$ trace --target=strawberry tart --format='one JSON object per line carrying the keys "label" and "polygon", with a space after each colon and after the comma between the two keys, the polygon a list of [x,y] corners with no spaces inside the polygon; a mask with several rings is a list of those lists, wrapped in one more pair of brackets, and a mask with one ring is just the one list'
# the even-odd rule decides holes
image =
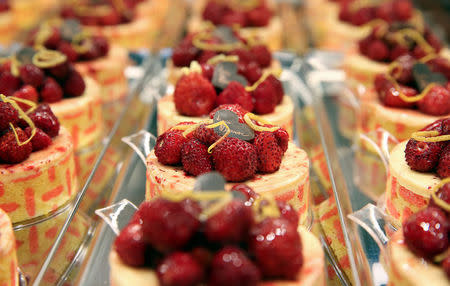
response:
{"label": "strawberry tart", "polygon": [[280,18],[275,15],[276,5],[271,1],[259,0],[245,1],[201,0],[195,2],[193,9],[193,15],[188,24],[188,31],[191,33],[201,31],[213,24],[214,25],[239,26],[241,29],[241,33],[244,38],[260,38],[263,43],[268,46],[270,50],[274,51],[282,49],[282,23]]}
{"label": "strawberry tart", "polygon": [[[200,192],[186,193],[175,198],[170,195],[143,203],[132,219],[116,239],[110,254],[111,284],[117,286],[133,284],[146,285],[212,285],[295,285],[300,286],[325,285],[324,269],[324,255],[318,239],[302,226],[298,226],[298,216],[289,205],[254,196],[254,192],[245,185],[240,185],[240,197],[233,200],[231,192],[213,192],[218,202],[213,202],[208,194]],[[202,203],[213,203],[207,207]],[[159,234],[166,233],[164,237]]]}
{"label": "strawberry tart", "polygon": [[258,67],[258,73],[249,70],[244,77],[235,62],[224,61],[212,66],[208,64],[200,65],[194,61],[191,68],[176,84],[173,95],[168,95],[159,100],[157,105],[158,115],[158,135],[162,133],[178,123],[188,121],[198,122],[208,118],[210,113],[221,105],[239,104],[245,110],[260,115],[264,119],[287,130],[289,135],[293,137],[293,116],[294,106],[291,98],[285,95],[282,84],[273,73],[269,72],[262,73]]}
{"label": "strawberry tart", "polygon": [[11,222],[7,214],[0,208],[0,281],[2,286],[19,286],[18,265],[16,253],[16,242],[13,231]]}
{"label": "strawberry tart", "polygon": [[9,0],[4,0],[0,2],[0,44],[5,46],[11,44],[15,35],[17,29],[16,24],[14,20],[14,16],[10,6]]}
{"label": "strawberry tart", "polygon": [[403,224],[401,229],[394,233],[389,242],[387,248],[389,281],[388,285],[393,286],[417,286],[421,285],[442,286],[450,284],[450,276],[449,233],[450,233],[448,216],[450,211],[450,178],[449,177],[436,186],[434,191],[438,190],[429,205],[424,209],[410,216]]}
{"label": "strawberry tart", "polygon": [[[64,128],[60,128],[59,122],[48,105],[44,104],[37,106],[32,102],[13,97],[6,97],[1,94],[0,109],[0,207],[9,214],[13,223],[21,222],[46,215],[67,203],[75,194],[77,190],[77,181],[75,172],[74,149],[71,136]],[[29,104],[31,108],[26,114],[18,104]]]}
{"label": "strawberry tart", "polygon": [[392,64],[389,72],[377,75],[374,81],[374,92],[369,91],[364,95],[365,99],[361,100],[361,115],[359,124],[364,132],[375,130],[380,127],[387,131],[400,141],[408,139],[412,133],[433,122],[450,114],[450,92],[449,88],[450,68],[450,61],[441,57],[436,57],[425,60],[416,60],[409,55],[403,55]]}
{"label": "strawberry tart", "polygon": [[88,77],[83,77],[67,59],[66,55],[58,51],[49,50],[42,48],[36,50],[29,47],[25,47],[17,52],[11,59],[7,59],[0,67],[0,92],[5,95],[28,100],[36,103],[40,102],[49,104],[59,121],[72,135],[75,150],[79,150],[90,144],[99,140],[103,134],[103,126],[101,100],[101,95],[98,85]]}
{"label": "strawberry tart", "polygon": [[437,185],[445,178],[450,177],[450,146],[448,142],[450,139],[450,118],[446,118],[428,126],[421,131],[413,134],[412,138],[397,145],[391,152],[389,162],[389,171],[386,188],[386,211],[392,220],[393,226],[399,226],[403,222],[412,214],[425,207],[428,203],[432,194],[433,187]]}
{"label": "strawberry tart", "polygon": [[155,148],[147,158],[147,179],[146,198],[150,199],[158,195],[164,190],[176,193],[193,189],[197,175],[214,170],[223,175],[227,181],[226,190],[231,189],[236,182],[245,182],[259,194],[270,194],[278,200],[288,202],[299,212],[302,224],[307,221],[310,195],[309,174],[309,163],[307,153],[290,142],[286,130],[263,122],[259,117],[235,107],[223,108],[215,112],[212,119],[197,123],[185,122],[173,127],[158,137]]}
{"label": "strawberry tart", "polygon": [[73,63],[75,67],[83,76],[87,76],[94,79],[100,85],[103,104],[103,113],[107,127],[111,127],[114,123],[118,116],[125,100],[127,93],[127,80],[125,76],[124,71],[128,63],[128,53],[126,49],[115,44],[110,44],[109,39],[102,36],[89,36],[78,20],[72,19],[55,24],[46,23],[33,30],[29,38],[29,44],[36,47],[43,46],[48,49],[57,50],[66,55],[69,62]]}
{"label": "strawberry tart", "polygon": [[[138,13],[139,8],[146,7],[143,3],[139,3],[145,6],[140,6],[138,2],[147,2],[145,1],[107,1],[77,0],[72,3],[64,5],[61,11],[61,16],[65,19],[79,19],[89,33],[96,36],[104,36],[114,43],[133,50],[150,47],[159,31],[162,21],[167,9],[168,1],[151,1],[164,3],[167,5],[155,5],[154,8],[165,8],[160,11],[154,11],[154,15],[158,15],[158,17],[153,17]],[[142,13],[147,13],[149,9],[142,9]]]}
{"label": "strawberry tart", "polygon": [[[233,60],[237,63],[242,74],[250,73],[261,74],[263,69],[270,70],[276,70],[281,68],[280,63],[273,59],[270,50],[256,38],[246,38],[242,36],[239,29],[235,29],[225,26],[219,26],[207,29],[201,32],[188,35],[173,49],[173,54],[167,65],[169,82],[175,84],[183,74],[182,67],[189,67],[192,61],[196,61],[203,65],[209,64],[211,66],[224,60]],[[224,55],[214,59],[212,59],[222,53]],[[225,55],[230,56],[238,56],[236,57],[224,57]]]}

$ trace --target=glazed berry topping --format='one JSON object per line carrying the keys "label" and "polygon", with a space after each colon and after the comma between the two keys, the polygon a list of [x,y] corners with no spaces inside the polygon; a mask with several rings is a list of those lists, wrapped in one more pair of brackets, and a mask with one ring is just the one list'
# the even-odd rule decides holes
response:
{"label": "glazed berry topping", "polygon": [[60,101],[63,97],[63,91],[57,81],[52,78],[49,77],[45,79],[40,95],[42,100],[42,101],[48,103],[52,103]]}
{"label": "glazed berry topping", "polygon": [[[214,164],[217,171],[223,175],[227,181],[236,182],[244,181],[251,178],[255,175],[257,167],[257,155],[255,147],[248,142],[232,137],[227,137],[213,149],[212,155]],[[230,162],[234,162],[234,164],[230,164]]]}
{"label": "glazed berry topping", "polygon": [[261,279],[261,273],[254,263],[249,259],[241,249],[231,246],[227,246],[220,251],[214,256],[211,267],[211,273],[208,285],[215,286],[241,285],[256,286]]}
{"label": "glazed berry topping", "polygon": [[[38,128],[36,128],[36,132],[32,139],[31,140],[32,148],[32,152],[42,150],[46,148],[52,144],[52,140],[50,136],[45,133],[45,132]],[[24,130],[28,137],[28,138],[32,135],[32,131],[30,127],[28,127]]]}
{"label": "glazed berry topping", "polygon": [[253,100],[251,94],[246,91],[244,86],[238,82],[232,81],[218,96],[216,101],[218,105],[227,104],[238,104],[247,110],[253,110]]}
{"label": "glazed berry topping", "polygon": [[188,140],[182,135],[183,131],[171,129],[162,134],[163,135],[158,136],[155,147],[155,154],[157,157],[159,162],[165,165],[176,165],[181,163],[181,151],[183,144]]}
{"label": "glazed berry topping", "polygon": [[181,203],[173,202],[159,198],[149,202],[143,203],[139,211],[143,222],[143,231],[145,240],[153,245],[154,248],[160,251],[164,252],[183,247],[191,238],[198,229],[200,225],[200,221],[190,213],[185,210]]}
{"label": "glazed berry topping", "polygon": [[161,285],[164,286],[194,286],[200,284],[204,279],[204,271],[202,267],[196,260],[193,256],[187,253],[181,252],[175,252],[168,256],[158,265],[157,270],[158,277]]}
{"label": "glazed berry topping", "polygon": [[280,104],[282,100],[284,95],[284,90],[281,81],[277,79],[274,75],[273,76],[272,74],[268,76],[266,80],[273,86],[277,100],[277,104]]}
{"label": "glazed berry topping", "polygon": [[126,226],[120,233],[116,239],[114,243],[115,249],[122,261],[128,265],[137,267],[145,265],[146,259],[146,253],[147,245],[144,239],[143,230],[143,226],[139,223],[131,223]]}
{"label": "glazed berry topping", "polygon": [[281,147],[279,146],[278,141],[274,133],[265,131],[267,132],[262,132],[256,135],[254,142],[258,158],[258,171],[264,173],[272,173],[278,170],[281,164],[282,158],[284,153]]}
{"label": "glazed berry topping", "polygon": [[20,78],[13,76],[10,71],[5,71],[1,73],[0,78],[0,93],[6,95],[6,96],[10,96],[20,87],[21,83],[21,82]]}
{"label": "glazed berry topping", "polygon": [[269,79],[265,79],[252,93],[255,102],[254,105],[254,112],[258,114],[266,114],[270,113],[274,111],[277,104],[278,99],[276,95],[277,92],[274,86]]}
{"label": "glazed berry topping", "polygon": [[14,125],[19,119],[19,114],[17,110],[9,103],[1,101],[0,102],[0,133],[4,130],[8,129],[10,126],[9,122],[10,123]]}
{"label": "glazed berry topping", "polygon": [[58,120],[50,108],[47,104],[43,104],[38,106],[35,110],[29,114],[30,119],[33,121],[37,128],[39,128],[52,138],[58,135],[60,128],[60,124]]}
{"label": "glazed berry topping", "polygon": [[281,277],[287,279],[296,279],[299,271],[303,264],[302,245],[300,237],[295,226],[285,219],[281,218],[267,218],[260,223],[252,227],[250,231],[251,235],[250,244],[250,248],[255,256],[258,265],[264,277]]}
{"label": "glazed berry topping", "polygon": [[85,83],[80,73],[74,69],[69,72],[69,73],[68,77],[65,82],[64,87],[64,92],[69,96],[75,97],[79,96],[83,94],[85,89],[86,88]]}
{"label": "glazed berry topping", "polygon": [[204,127],[207,125],[203,124],[202,123],[193,133],[193,137],[194,137],[204,144],[208,146],[212,145],[215,142],[220,138],[214,131],[214,129]]}
{"label": "glazed berry topping", "polygon": [[281,128],[278,128],[274,133],[277,139],[278,143],[278,144],[282,150],[283,153],[287,152],[289,140],[289,135],[285,129]]}
{"label": "glazed berry topping", "polygon": [[179,67],[188,66],[189,66],[191,62],[195,60],[197,55],[199,54],[199,50],[190,43],[184,45],[180,45],[174,48],[172,56],[172,60],[175,66]]}
{"label": "glazed berry topping", "polygon": [[[12,96],[21,99],[29,100],[30,101],[36,103],[39,101],[39,95],[35,88],[33,86],[29,85],[23,85],[21,88],[14,92]],[[27,111],[30,107],[30,105],[21,102],[17,102],[17,103],[22,110]]]}
{"label": "glazed berry topping", "polygon": [[450,91],[444,87],[439,85],[435,85],[437,86],[432,87],[425,97],[417,103],[419,109],[424,113],[437,116],[449,114],[450,112]]}
{"label": "glazed berry topping", "polygon": [[213,167],[212,162],[211,154],[208,153],[208,147],[197,139],[193,138],[186,142],[182,145],[181,154],[181,159],[184,170],[190,175],[197,176],[211,171]]}
{"label": "glazed berry topping", "polygon": [[[32,146],[31,142],[21,145],[19,145],[14,134],[13,130],[9,130],[0,137],[0,162],[10,164],[15,164],[24,161],[28,158],[32,151]],[[27,134],[23,130],[19,128],[15,128],[18,138],[21,142],[25,142],[28,138]]]}
{"label": "glazed berry topping", "polygon": [[182,115],[193,116],[201,116],[210,113],[214,107],[217,95],[213,85],[204,77],[200,74],[196,73],[191,73],[184,76],[177,83],[174,94],[174,100],[177,111]]}
{"label": "glazed berry topping", "polygon": [[36,66],[32,64],[26,64],[21,66],[19,70],[20,74],[20,77],[24,84],[28,84],[36,88],[37,88],[43,83],[44,79],[44,73],[41,69]]}
{"label": "glazed berry topping", "polygon": [[246,206],[244,202],[239,200],[234,200],[227,204],[222,210],[210,217],[208,219],[205,223],[205,229],[204,227],[205,234],[209,241],[213,242],[230,243],[234,243],[245,242],[247,239],[248,228],[252,225],[253,219],[253,215],[250,207]]}
{"label": "glazed berry topping", "polygon": [[433,170],[437,165],[439,161],[439,157],[443,147],[443,142],[427,142],[417,141],[411,138],[406,145],[405,153],[405,157],[406,161],[412,170],[423,172],[428,172]]}
{"label": "glazed berry topping", "polygon": [[241,71],[238,72],[243,75],[247,80],[250,84],[253,84],[259,80],[263,74],[261,69],[258,63],[251,61],[251,62],[243,64]]}
{"label": "glazed berry topping", "polygon": [[250,52],[261,67],[264,68],[270,66],[272,61],[272,56],[270,52],[266,46],[262,45],[257,45],[252,47],[251,46]]}
{"label": "glazed berry topping", "polygon": [[410,216],[403,226],[403,231],[406,243],[410,250],[411,250],[418,255],[430,258],[441,253],[447,249],[449,244],[448,237],[448,231],[449,229],[446,214],[438,208],[429,207]]}

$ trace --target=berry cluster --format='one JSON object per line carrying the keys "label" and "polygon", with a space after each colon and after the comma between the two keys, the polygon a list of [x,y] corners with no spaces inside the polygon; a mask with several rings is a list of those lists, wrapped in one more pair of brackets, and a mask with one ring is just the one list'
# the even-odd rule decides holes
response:
{"label": "berry cluster", "polygon": [[[107,55],[109,50],[109,45],[108,41],[105,37],[101,36],[90,36],[84,39],[77,44],[80,46],[86,47],[81,50],[75,48],[72,42],[62,37],[60,27],[52,27],[50,35],[42,42],[43,46],[48,49],[53,50],[57,50],[66,55],[69,62],[73,62],[82,61],[88,61],[103,57]],[[28,43],[31,47],[35,45],[36,37],[41,28],[37,28],[32,31],[29,38]]]}
{"label": "berry cluster", "polygon": [[[14,75],[11,68],[12,62],[8,61],[0,66],[0,93],[6,95],[29,100],[36,103],[40,102],[51,103],[57,102],[61,100],[65,97],[77,97],[83,95],[85,88],[85,83],[81,75],[70,62],[66,61],[60,64],[47,68],[42,68],[30,63],[23,64],[19,66],[19,72],[18,77]],[[19,103],[19,104],[25,111],[30,107]]]}
{"label": "berry cluster", "polygon": [[[403,29],[405,27],[400,27],[390,26],[386,32],[383,32],[384,26],[378,26],[373,28],[369,35],[359,41],[359,50],[361,54],[366,56],[372,60],[379,62],[391,62],[403,55],[410,55],[418,59],[422,58],[431,53],[431,50],[426,50],[423,45],[418,45],[415,40],[410,39],[406,36],[404,41],[399,41],[399,30]],[[404,29],[412,29],[417,32],[417,35],[423,38],[426,43],[433,49],[433,53],[438,53],[442,48],[441,42],[437,37],[430,29],[426,28],[422,34],[414,28],[408,27]],[[400,36],[402,38],[405,36]]]}
{"label": "berry cluster", "polygon": [[[401,92],[407,97],[413,97],[419,95],[418,87],[412,72],[415,60],[411,55],[402,55],[395,61],[399,64],[399,68],[393,69],[388,76],[379,73],[374,80],[375,89],[381,102],[386,106],[400,108],[408,108],[412,109],[417,108],[423,113],[436,116],[446,115],[450,113],[450,85],[449,80],[445,86],[437,84],[429,90],[425,97],[417,101],[411,102],[407,102],[402,99],[399,94]],[[426,62],[431,71],[441,73],[446,76],[450,81],[450,63],[447,59],[439,57]],[[394,80],[388,79],[393,78]]]}
{"label": "berry cluster", "polygon": [[161,286],[185,286],[208,285],[212,286],[245,285],[256,285],[264,279],[296,280],[303,263],[303,258],[301,237],[297,231],[298,223],[298,214],[286,203],[278,202],[271,206],[280,216],[262,217],[260,213],[253,205],[256,196],[249,198],[249,194],[256,194],[245,185],[238,185],[233,189],[246,195],[249,200],[234,199],[205,220],[198,219],[203,210],[200,202],[189,198],[176,202],[161,198],[142,203],[138,211],[116,239],[114,247],[123,263],[136,268],[144,266],[155,269]]}
{"label": "berry cluster", "polygon": [[[260,44],[249,47],[247,40],[242,38],[237,32],[234,32],[235,37],[245,46],[225,53],[228,55],[235,55],[239,57],[238,67],[241,74],[247,78],[249,82],[255,82],[262,74],[261,69],[271,66],[272,57],[270,52],[266,46]],[[192,34],[185,37],[173,50],[172,60],[175,66],[180,67],[187,67],[194,60],[200,63],[204,69],[209,69],[213,67],[206,64],[208,60],[219,54],[220,53],[210,50],[203,50],[197,47],[193,44],[193,40],[196,36],[196,34]],[[212,44],[223,44],[222,39],[213,36],[207,41]],[[210,74],[212,75],[212,70]]]}
{"label": "berry cluster", "polygon": [[[406,145],[405,154],[406,161],[412,170],[423,172],[431,172],[435,171],[441,179],[442,178],[450,177],[450,145],[448,141],[434,142],[428,142],[418,141],[414,139],[410,139]],[[426,127],[421,131],[438,131],[440,135],[450,135],[450,116],[449,118],[441,119]]]}
{"label": "berry cluster", "polygon": [[[173,128],[158,136],[155,148],[155,154],[161,164],[168,165],[182,165],[185,172],[191,175],[196,176],[211,171],[215,169],[223,175],[227,181],[234,182],[244,181],[253,178],[257,172],[264,173],[272,173],[278,170],[281,164],[282,158],[288,147],[289,135],[284,129],[280,128],[273,132],[267,131],[255,131],[255,138],[248,142],[234,137],[227,137],[221,141],[212,149],[212,153],[208,153],[208,147],[220,138],[212,128],[206,128],[207,124],[201,124],[195,130],[184,136],[183,131]],[[228,105],[219,107],[221,109],[225,108],[234,112],[239,116],[241,122],[244,122],[242,118],[247,112],[238,105]],[[210,116],[213,117],[215,110]],[[181,123],[184,124],[193,124],[191,123]]]}
{"label": "berry cluster", "polygon": [[211,22],[215,25],[222,25],[231,26],[238,25],[241,27],[263,27],[268,25],[272,16],[272,12],[266,5],[265,1],[261,0],[258,6],[246,11],[242,11],[242,9],[234,9],[225,3],[217,1],[212,0],[207,3],[202,15],[203,19]]}
{"label": "berry cluster", "polygon": [[[403,230],[405,242],[409,249],[417,255],[427,259],[432,263],[439,263],[446,273],[450,280],[450,255],[448,254],[450,230],[450,214],[449,210],[450,204],[450,183],[445,183],[438,191],[436,195],[448,208],[443,208],[441,204],[437,204],[433,197],[428,207],[409,217],[403,224]],[[440,261],[436,261],[435,257],[444,255],[445,258]]]}
{"label": "berry cluster", "polygon": [[413,13],[413,6],[410,0],[398,0],[383,2],[377,6],[355,7],[358,3],[358,1],[348,0],[340,1],[340,7],[339,18],[340,20],[356,26],[361,26],[368,23],[373,20],[378,19],[386,21],[387,23],[391,23],[395,21],[404,22],[411,18]]}
{"label": "berry cluster", "polygon": [[[18,140],[22,143],[26,142],[32,134],[32,129],[26,121],[20,117],[19,111],[10,103],[5,101],[0,101],[0,164],[15,164],[26,160],[32,152],[42,150],[48,147],[52,142],[52,138],[59,134],[60,125],[58,120],[50,108],[47,104],[43,104],[34,109],[27,115],[35,125],[35,133],[29,142],[23,144],[19,144]],[[11,124],[15,127],[13,131]]]}
{"label": "berry cluster", "polygon": [[215,88],[211,82],[211,78],[208,78],[208,69],[203,68],[203,74],[196,73],[194,72],[184,76],[177,82],[174,93],[174,101],[176,109],[180,114],[188,116],[201,116],[209,114],[215,107],[225,104],[238,104],[248,111],[258,114],[267,114],[273,112],[278,104],[282,101],[284,94],[283,88],[281,83],[275,76],[270,75],[257,86],[255,90],[248,92],[242,84],[232,80],[225,89],[221,90]]}

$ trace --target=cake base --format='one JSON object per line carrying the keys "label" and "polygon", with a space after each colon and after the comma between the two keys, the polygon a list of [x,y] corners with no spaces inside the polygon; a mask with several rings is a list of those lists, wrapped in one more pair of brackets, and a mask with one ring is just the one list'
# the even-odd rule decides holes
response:
{"label": "cake base", "polygon": [[13,41],[14,37],[16,36],[17,28],[13,12],[10,11],[0,12],[0,44],[6,46],[10,45]]}
{"label": "cake base", "polygon": [[13,231],[11,222],[7,214],[0,208],[0,286],[18,286],[19,279],[18,275],[18,265],[16,253],[16,240]]}

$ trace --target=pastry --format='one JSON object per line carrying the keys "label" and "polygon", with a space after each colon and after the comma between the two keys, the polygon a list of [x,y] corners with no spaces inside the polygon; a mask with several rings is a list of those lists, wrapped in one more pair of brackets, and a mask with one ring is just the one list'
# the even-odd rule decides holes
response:
{"label": "pastry", "polygon": [[[224,61],[214,65],[212,70],[203,72],[197,62],[193,62],[193,68],[177,82],[173,95],[168,95],[159,100],[157,105],[158,115],[158,134],[161,134],[169,128],[181,122],[186,121],[198,122],[207,118],[208,114],[221,105],[238,104],[246,110],[262,116],[262,118],[286,129],[291,137],[293,136],[293,115],[294,107],[291,98],[285,94],[281,82],[270,72],[254,75],[250,75],[246,78],[238,73],[236,63]],[[231,73],[229,79],[227,73]]]}
{"label": "pastry", "polygon": [[0,208],[0,277],[1,285],[8,286],[18,286],[19,282],[18,265],[16,251],[16,242],[13,231],[11,222],[7,214]]}
{"label": "pastry", "polygon": [[208,27],[211,23],[215,25],[237,26],[241,26],[241,34],[246,38],[252,38],[257,37],[273,51],[282,49],[282,23],[280,18],[275,15],[275,7],[274,2],[262,0],[250,1],[243,3],[238,1],[204,0],[195,2],[193,10],[193,15],[188,23],[188,29],[189,33],[199,32]]}
{"label": "pastry", "polygon": [[[185,285],[189,280],[189,285],[199,285],[203,282],[209,281],[213,285],[325,285],[324,272],[324,257],[318,239],[302,226],[298,226],[297,216],[287,204],[277,205],[274,200],[258,211],[259,202],[266,200],[254,196],[248,187],[241,185],[243,199],[232,199],[230,192],[216,192],[216,197],[220,200],[212,207],[202,207],[202,193],[189,193],[200,200],[191,199],[187,192],[184,201],[181,195],[176,202],[166,198],[158,198],[142,204],[130,223],[119,234],[110,253],[111,284],[115,286],[128,285],[130,282],[149,285]],[[146,260],[141,249],[145,248],[149,249],[155,259],[151,259],[152,263],[144,265]],[[160,230],[155,224],[163,228],[170,238],[163,242],[155,232]],[[249,237],[249,246],[240,248],[227,243],[243,241]],[[173,210],[164,218],[159,212],[168,208]],[[184,227],[185,232],[180,236],[175,226]],[[272,232],[275,238],[266,241],[257,237],[268,237]],[[202,225],[204,230],[196,233],[196,239],[190,239]],[[284,229],[283,234],[274,234],[275,229]],[[170,254],[162,255],[158,253],[167,253],[167,249],[176,250]],[[269,216],[262,214],[264,211],[275,212]],[[253,215],[256,221],[251,223]],[[192,207],[188,211],[188,204]],[[251,259],[248,253],[253,254]]]}
{"label": "pastry", "polygon": [[[147,158],[147,179],[146,198],[150,199],[160,194],[164,190],[176,193],[194,188],[195,177],[214,168],[224,176],[228,182],[225,186],[227,190],[231,189],[235,183],[243,181],[260,194],[270,194],[278,200],[289,202],[299,212],[302,224],[307,221],[310,192],[309,179],[309,163],[307,153],[288,141],[287,131],[277,127],[266,127],[262,128],[252,125],[256,129],[255,138],[250,140],[250,142],[233,137],[219,136],[212,129],[207,127],[213,120],[198,124],[182,123],[176,126],[159,136],[155,148]],[[244,114],[237,111],[233,112],[222,108],[217,114],[234,117],[232,114]],[[237,128],[242,128],[249,135],[253,134],[246,124],[239,123]],[[187,129],[184,134],[189,134],[184,137],[182,129]],[[248,117],[256,118],[248,113]],[[265,148],[273,148],[269,150]]]}
{"label": "pastry", "polygon": [[5,46],[11,44],[11,43],[14,38],[15,34],[17,31],[16,23],[14,20],[14,15],[11,9],[9,1],[2,1],[2,3],[0,3],[0,44]]}
{"label": "pastry", "polygon": [[[450,122],[449,118],[439,121],[423,129],[424,131],[414,133],[412,139],[403,142],[399,144],[392,150],[389,160],[389,170],[386,187],[386,211],[390,218],[393,225],[398,227],[403,222],[412,214],[427,206],[430,198],[433,187],[441,182],[442,178],[450,176],[449,162],[450,152],[448,141],[448,127]],[[437,134],[431,133],[435,137],[425,138],[422,134],[429,135],[430,130]],[[430,140],[445,140],[447,141],[427,142],[421,140]]]}
{"label": "pastry", "polygon": [[43,15],[48,13],[58,8],[60,4],[58,0],[11,0],[11,9],[14,14],[14,19],[20,29],[28,29],[37,24]]}
{"label": "pastry", "polygon": [[[54,115],[48,105],[40,105],[27,115],[23,111],[12,98],[2,96],[1,108],[2,117],[0,121],[6,122],[0,126],[2,135],[0,139],[0,207],[10,215],[13,224],[46,215],[67,203],[78,192],[74,158],[74,149],[71,136],[64,128],[60,128],[58,120]],[[19,125],[13,130],[11,125]]]}

